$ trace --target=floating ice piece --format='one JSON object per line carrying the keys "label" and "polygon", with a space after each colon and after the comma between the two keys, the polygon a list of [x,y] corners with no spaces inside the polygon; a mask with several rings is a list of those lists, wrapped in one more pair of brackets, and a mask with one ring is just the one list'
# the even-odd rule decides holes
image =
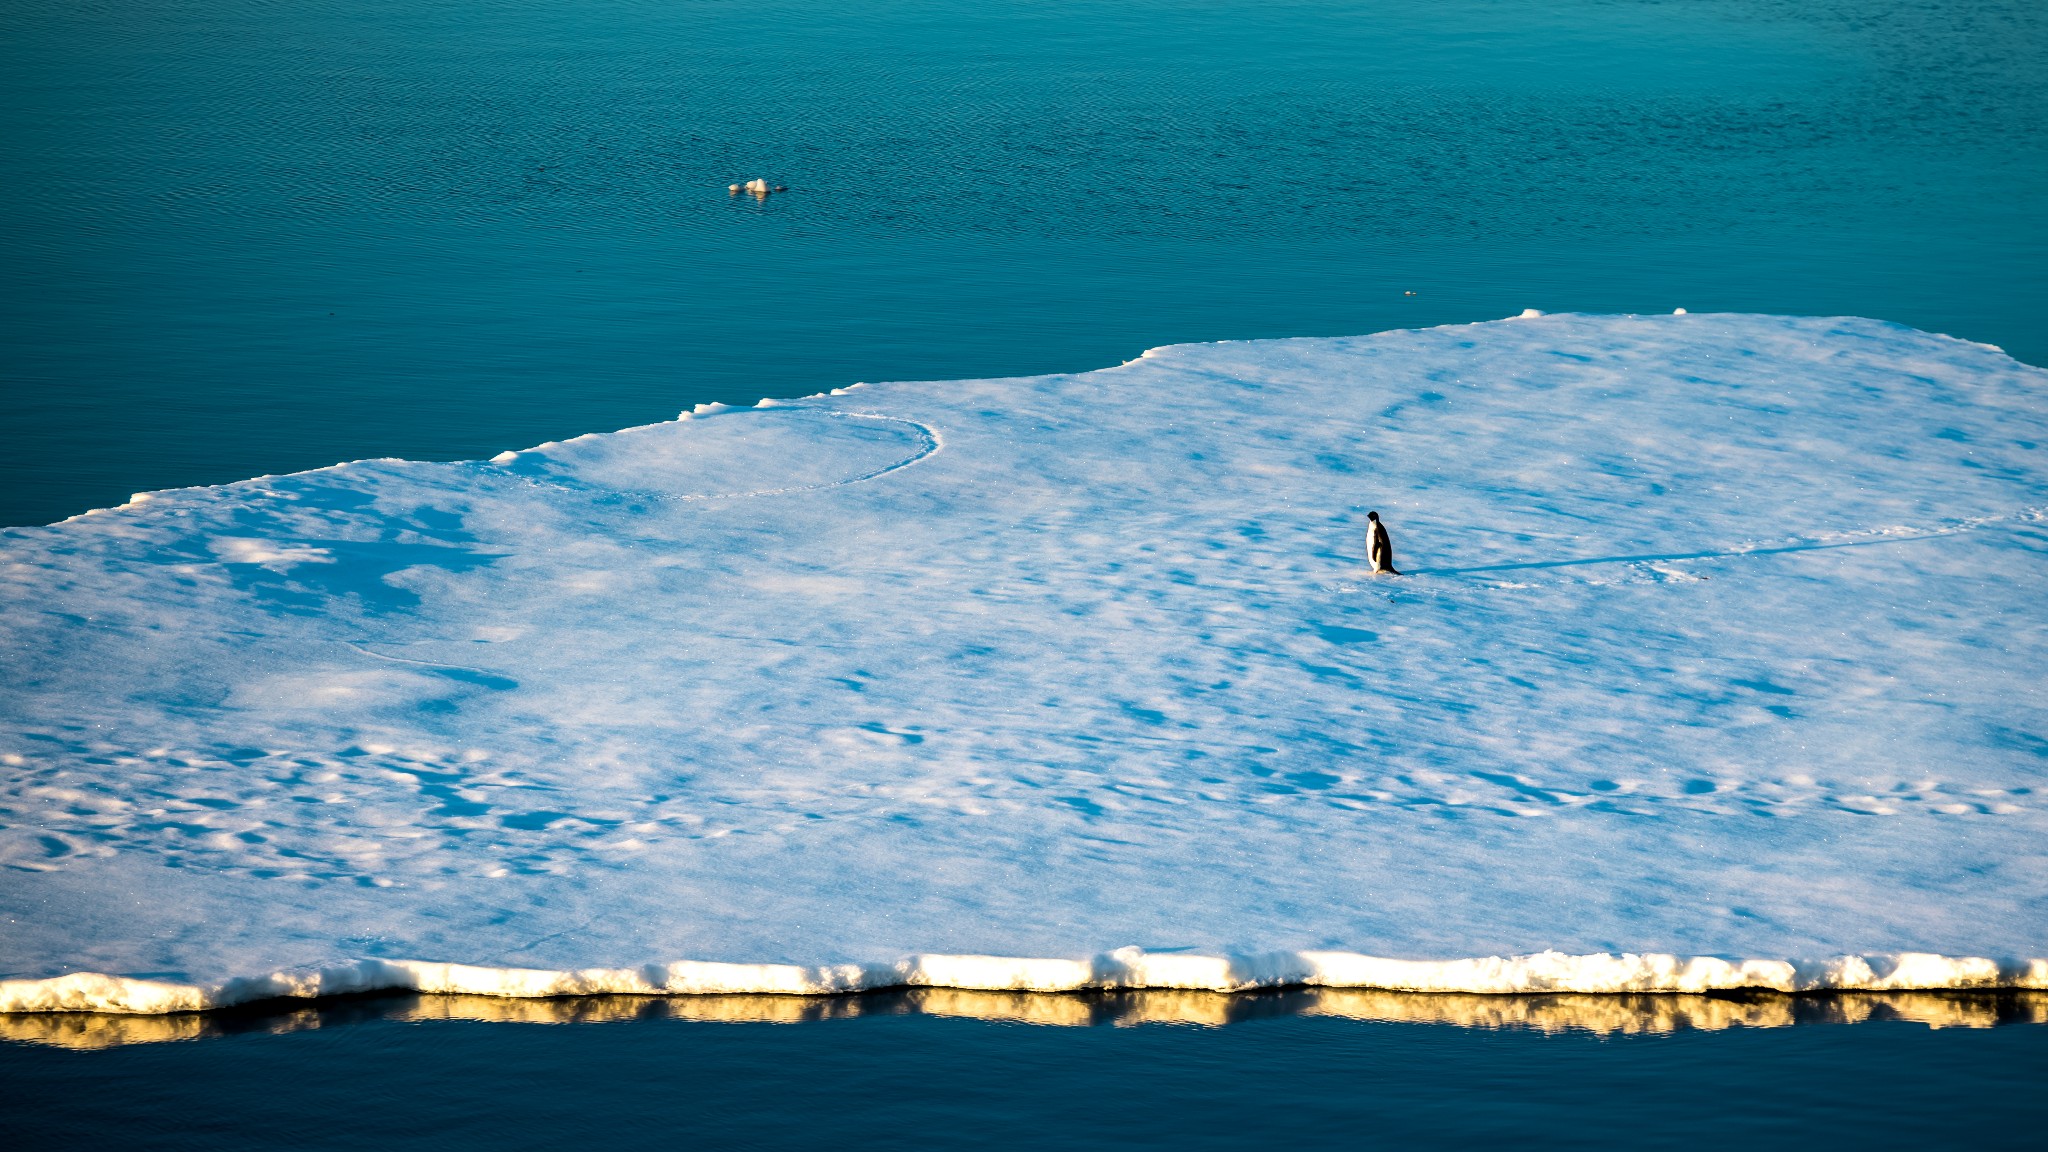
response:
{"label": "floating ice piece", "polygon": [[[1982,346],[1868,320],[1711,314],[1509,321],[1362,336],[1155,348],[1116,369],[1022,379],[880,384],[545,444],[483,462],[378,461],[155,495],[86,519],[0,533],[0,965],[12,1003],[154,1011],[375,986],[552,996],[585,990],[826,992],[884,985],[1225,990],[1293,983],[1447,991],[1981,986],[2038,980],[2048,945],[2038,847],[2048,835],[2048,779],[2021,685],[2040,683],[2048,464],[2048,375]],[[1395,587],[1362,579],[1357,518],[1370,506],[1389,520],[1413,574]],[[460,962],[328,961],[368,952]]]}

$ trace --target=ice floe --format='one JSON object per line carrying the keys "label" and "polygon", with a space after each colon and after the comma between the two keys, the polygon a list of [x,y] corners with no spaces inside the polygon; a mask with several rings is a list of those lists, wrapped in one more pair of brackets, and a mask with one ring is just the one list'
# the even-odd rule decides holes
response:
{"label": "ice floe", "polygon": [[[2039,723],[2048,624],[2039,579],[2048,545],[2048,375],[1986,347],[1867,320],[1714,315],[1538,315],[1362,337],[1166,347],[1102,372],[1017,379],[867,385],[447,464],[376,460],[216,487],[145,494],[121,507],[0,538],[0,1010],[160,1012],[378,988],[501,996],[823,993],[902,985],[1008,992],[1321,986],[1468,994],[2041,987],[2048,948],[2048,740]],[[1365,510],[1385,516],[1408,577],[1366,578]]]}

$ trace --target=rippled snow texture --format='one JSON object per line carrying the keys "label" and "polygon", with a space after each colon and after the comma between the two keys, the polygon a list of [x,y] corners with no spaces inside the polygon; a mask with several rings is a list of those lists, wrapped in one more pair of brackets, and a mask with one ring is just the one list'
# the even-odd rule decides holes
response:
{"label": "rippled snow texture", "polygon": [[[381,460],[148,498],[0,540],[0,974],[31,980],[84,971],[211,987],[268,973],[419,959],[544,972],[701,962],[894,971],[910,956],[1062,957],[1081,971],[1123,944],[1219,965],[1336,953],[1437,960],[1561,952],[1786,959],[1926,951],[2017,974],[2048,951],[2043,559],[2048,559],[2048,375],[1986,347],[1860,319],[1554,316],[1363,337],[1169,347],[1108,371],[1025,379],[872,385],[452,464]],[[1406,578],[1370,578],[1362,558],[1365,511],[1386,517]]]}

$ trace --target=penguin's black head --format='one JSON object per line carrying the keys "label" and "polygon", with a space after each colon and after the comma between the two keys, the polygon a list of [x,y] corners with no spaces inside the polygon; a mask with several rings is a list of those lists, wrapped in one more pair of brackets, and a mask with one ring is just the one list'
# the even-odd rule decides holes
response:
{"label": "penguin's black head", "polygon": [[1379,518],[1376,511],[1368,511],[1368,521],[1377,521]]}

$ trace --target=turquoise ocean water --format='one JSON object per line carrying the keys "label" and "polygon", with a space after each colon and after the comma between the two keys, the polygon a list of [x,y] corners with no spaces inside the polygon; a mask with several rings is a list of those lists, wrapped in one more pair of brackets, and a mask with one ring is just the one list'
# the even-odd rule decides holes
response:
{"label": "turquoise ocean water", "polygon": [[[698,401],[801,394],[864,379],[953,378],[1093,368],[1175,341],[1351,333],[1546,311],[1740,310],[1869,315],[1998,344],[2025,360],[2048,363],[2048,7],[2031,1],[1516,0],[1223,2],[1143,0],[304,0],[19,0],[0,11],[0,267],[1,524],[42,523],[151,488],[210,483],[376,455],[452,459],[664,418]],[[757,175],[793,189],[761,203],[725,188]]]}

